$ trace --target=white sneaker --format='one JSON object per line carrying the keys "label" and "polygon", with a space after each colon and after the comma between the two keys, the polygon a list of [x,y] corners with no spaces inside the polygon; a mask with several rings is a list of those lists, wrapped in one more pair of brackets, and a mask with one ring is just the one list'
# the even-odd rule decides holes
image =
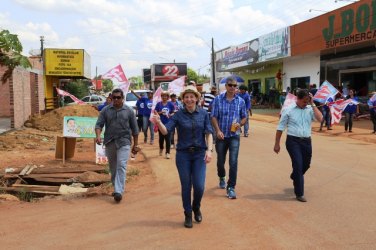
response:
{"label": "white sneaker", "polygon": [[166,159],[170,159],[170,154],[168,153],[166,153]]}
{"label": "white sneaker", "polygon": [[174,144],[172,144],[170,148],[173,149],[174,148]]}
{"label": "white sneaker", "polygon": [[159,156],[162,156],[163,150],[161,148],[159,151]]}

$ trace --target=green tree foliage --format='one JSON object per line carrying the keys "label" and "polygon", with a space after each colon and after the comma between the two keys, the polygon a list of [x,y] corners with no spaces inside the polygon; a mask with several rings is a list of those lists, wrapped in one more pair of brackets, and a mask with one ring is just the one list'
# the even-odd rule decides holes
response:
{"label": "green tree foliage", "polygon": [[129,79],[130,85],[130,89],[137,90],[135,89],[140,89],[143,83],[142,81],[142,77],[140,76],[133,76],[135,77],[130,77]]}
{"label": "green tree foliage", "polygon": [[188,82],[193,80],[194,81],[197,83],[199,79],[197,78],[199,78],[197,73],[192,69],[188,67],[187,74],[187,78],[188,78],[187,80]]}
{"label": "green tree foliage", "polygon": [[[80,99],[84,97],[85,96],[89,95],[89,87],[91,83],[87,81],[79,79],[74,81],[67,83],[64,88],[66,91]],[[68,103],[73,101],[68,97],[66,97],[64,101]]]}
{"label": "green tree foliage", "polygon": [[108,93],[106,92],[111,92],[113,89],[113,85],[114,87],[112,80],[108,79],[104,79],[106,80],[102,80],[103,88],[103,92]]}
{"label": "green tree foliage", "polygon": [[23,49],[20,41],[19,40],[17,35],[11,33],[7,30],[0,30],[0,65],[4,66],[8,68],[2,77],[1,81],[4,83],[10,78],[15,67],[20,66],[27,68],[31,68],[31,65],[27,57],[23,56],[21,53]]}

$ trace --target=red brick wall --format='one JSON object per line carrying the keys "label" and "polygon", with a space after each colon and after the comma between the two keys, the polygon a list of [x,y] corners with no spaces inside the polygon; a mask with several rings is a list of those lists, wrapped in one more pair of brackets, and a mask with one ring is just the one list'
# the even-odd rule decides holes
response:
{"label": "red brick wall", "polygon": [[[32,59],[31,62],[34,69],[25,69],[21,67],[18,67],[14,69],[12,76],[5,84],[0,83],[0,117],[7,117],[11,118],[11,128],[19,128],[23,126],[26,120],[30,119],[30,116],[36,113],[40,113],[40,111],[45,109],[44,98],[45,99],[42,67],[41,61]],[[5,71],[6,67],[0,67],[0,78]],[[31,100],[32,96],[34,100],[34,108],[32,111]]]}
{"label": "red brick wall", "polygon": [[28,120],[31,115],[31,102],[30,79],[30,72],[24,68],[18,67],[13,70],[13,83],[14,105],[14,115],[13,113],[14,119],[14,128],[19,128],[23,126],[25,121]]}
{"label": "red brick wall", "polygon": [[[10,100],[9,85],[9,81],[5,82],[7,83],[2,83],[0,80],[0,117],[9,117],[11,116],[10,109]],[[2,77],[6,69],[5,67],[0,66],[0,78]]]}

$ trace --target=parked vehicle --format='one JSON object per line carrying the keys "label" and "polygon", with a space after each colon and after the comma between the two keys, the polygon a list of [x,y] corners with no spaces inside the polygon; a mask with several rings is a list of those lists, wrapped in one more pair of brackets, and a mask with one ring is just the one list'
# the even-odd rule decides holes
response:
{"label": "parked vehicle", "polygon": [[[96,95],[90,95],[82,98],[81,100],[87,104],[92,105],[97,107],[98,106],[106,101],[106,98],[104,96]],[[76,105],[75,101],[70,103],[66,104],[68,105]]]}
{"label": "parked vehicle", "polygon": [[[132,92],[128,92],[125,99],[125,104],[134,109],[136,108],[136,103],[138,99]],[[146,95],[151,90],[134,90],[135,93],[140,96]]]}

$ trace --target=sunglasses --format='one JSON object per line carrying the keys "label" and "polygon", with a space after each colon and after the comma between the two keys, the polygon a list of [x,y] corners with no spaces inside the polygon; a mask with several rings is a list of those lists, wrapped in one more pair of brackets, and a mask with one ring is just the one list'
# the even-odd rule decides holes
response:
{"label": "sunglasses", "polygon": [[237,84],[227,84],[227,86],[232,87],[237,87]]}
{"label": "sunglasses", "polygon": [[122,96],[112,96],[112,99],[116,100],[116,99],[120,100],[118,99],[122,99]]}

